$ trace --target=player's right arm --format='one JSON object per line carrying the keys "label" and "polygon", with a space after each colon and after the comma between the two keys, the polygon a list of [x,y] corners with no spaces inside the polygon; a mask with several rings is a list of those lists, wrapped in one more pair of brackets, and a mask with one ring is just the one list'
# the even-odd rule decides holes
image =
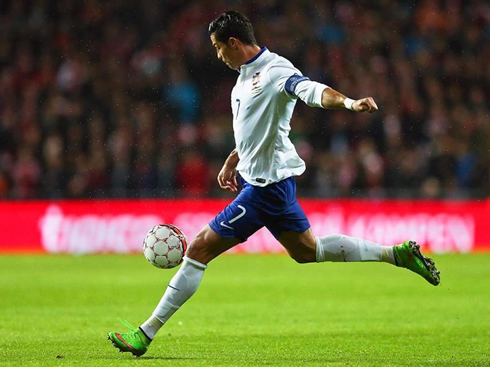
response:
{"label": "player's right arm", "polygon": [[222,189],[228,190],[234,192],[238,191],[238,185],[236,179],[236,168],[238,164],[239,160],[238,153],[236,149],[230,153],[218,175],[217,179],[219,184]]}

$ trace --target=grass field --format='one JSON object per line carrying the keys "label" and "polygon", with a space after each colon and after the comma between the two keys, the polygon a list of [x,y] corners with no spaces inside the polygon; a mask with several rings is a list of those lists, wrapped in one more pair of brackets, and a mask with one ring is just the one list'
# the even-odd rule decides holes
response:
{"label": "grass field", "polygon": [[108,331],[125,329],[116,321],[119,316],[138,326],[150,314],[175,271],[160,270],[152,267],[141,256],[0,256],[0,366],[254,366],[261,365],[294,366],[352,365],[356,366],[415,365],[490,366],[490,255],[471,255],[436,255],[435,260],[442,273],[442,284],[435,288],[408,271],[384,264],[366,263],[298,265],[285,256],[224,256],[211,263],[198,292],[169,322],[156,338],[148,353],[140,359],[118,353],[105,338]]}

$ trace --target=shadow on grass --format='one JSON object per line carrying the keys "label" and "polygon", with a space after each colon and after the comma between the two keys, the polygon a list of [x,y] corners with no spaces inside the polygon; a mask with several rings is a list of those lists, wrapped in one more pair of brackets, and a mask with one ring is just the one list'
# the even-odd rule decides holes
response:
{"label": "shadow on grass", "polygon": [[156,356],[144,356],[140,357],[134,358],[134,360],[173,360],[177,361],[182,360],[195,360],[199,359],[201,360],[204,358],[192,357],[174,357]]}
{"label": "shadow on grass", "polygon": [[124,355],[118,353],[113,355],[98,356],[102,359],[118,360],[120,361],[123,359],[127,361],[158,360],[169,360],[169,361],[173,360],[177,361],[182,360],[192,360],[203,359],[202,357],[182,356],[166,356],[164,355],[160,356],[156,355],[150,356],[141,356],[139,357],[128,354]]}

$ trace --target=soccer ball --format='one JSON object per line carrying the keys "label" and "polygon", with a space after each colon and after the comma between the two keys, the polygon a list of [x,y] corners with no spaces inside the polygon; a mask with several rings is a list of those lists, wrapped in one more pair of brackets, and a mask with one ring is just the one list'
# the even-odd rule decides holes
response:
{"label": "soccer ball", "polygon": [[163,269],[169,269],[178,266],[182,261],[187,248],[187,239],[181,230],[176,226],[169,224],[160,224],[151,228],[145,237],[143,243],[143,252],[147,260],[156,267]]}

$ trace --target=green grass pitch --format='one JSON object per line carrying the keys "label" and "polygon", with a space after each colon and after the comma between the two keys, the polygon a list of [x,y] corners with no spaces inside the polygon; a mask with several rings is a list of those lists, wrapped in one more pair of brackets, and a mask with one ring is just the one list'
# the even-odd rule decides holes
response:
{"label": "green grass pitch", "polygon": [[116,320],[119,316],[138,326],[151,312],[159,300],[175,270],[159,270],[149,265],[142,255],[113,256],[0,256],[0,366],[251,366],[264,365],[287,366],[370,366],[389,365],[490,366],[490,254],[468,255],[434,255],[435,261],[441,271],[442,284],[435,288],[408,271],[385,264],[371,263],[331,263],[299,265],[285,256],[222,256],[211,263],[195,296],[175,315],[158,335],[146,355],[140,358],[118,353],[106,339],[106,332],[125,330]]}

